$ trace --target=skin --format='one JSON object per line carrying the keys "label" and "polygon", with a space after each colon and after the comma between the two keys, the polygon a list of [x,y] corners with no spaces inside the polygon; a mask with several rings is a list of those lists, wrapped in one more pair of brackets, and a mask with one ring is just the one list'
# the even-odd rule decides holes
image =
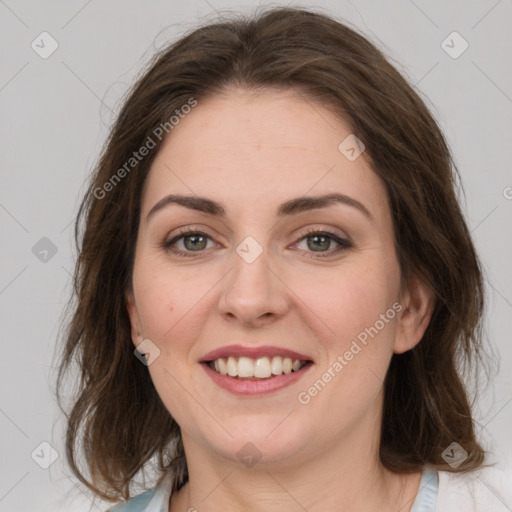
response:
{"label": "skin", "polygon": [[[409,350],[420,341],[432,313],[432,293],[415,278],[406,289],[400,290],[400,270],[394,247],[392,221],[384,186],[363,155],[351,163],[337,148],[351,132],[350,126],[325,108],[289,90],[250,92],[233,88],[197,105],[173,130],[154,161],[144,189],[133,276],[133,289],[126,295],[134,346],[149,338],[161,352],[148,369],[162,401],[181,428],[191,481],[171,497],[170,510],[229,511],[335,510],[348,511],[409,511],[417,493],[421,472],[399,476],[383,468],[378,457],[384,377],[393,354]],[[215,385],[198,362],[208,351],[230,344],[279,346],[307,354],[315,362],[306,375],[289,387],[264,396],[237,397]],[[297,395],[306,390],[347,350],[360,332],[373,325],[397,301],[403,307],[307,405],[298,402]],[[276,219],[277,206],[288,199],[334,192],[348,195],[364,204],[374,218],[374,223],[354,207],[338,204]],[[149,211],[161,199],[170,193],[203,196],[224,204],[225,219],[173,204],[146,218]],[[160,243],[174,237],[183,226],[205,231],[210,238],[202,251],[192,251],[183,238],[174,245],[192,254],[189,258],[164,251]],[[325,242],[319,251],[309,245],[305,230],[330,230],[354,245],[337,253],[337,242]],[[254,238],[264,251],[253,263],[246,263],[235,250],[248,235]],[[258,449],[262,456],[253,467],[245,467],[236,454],[248,442]]]}

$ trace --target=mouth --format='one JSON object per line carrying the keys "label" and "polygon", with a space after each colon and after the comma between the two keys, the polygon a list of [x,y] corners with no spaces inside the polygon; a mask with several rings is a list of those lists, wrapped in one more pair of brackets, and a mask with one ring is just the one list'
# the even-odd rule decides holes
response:
{"label": "mouth", "polygon": [[225,390],[238,395],[257,395],[269,393],[290,385],[298,380],[313,366],[314,362],[309,356],[293,351],[270,346],[262,347],[249,347],[237,345],[231,345],[213,351],[205,355],[199,362],[213,382]]}
{"label": "mouth", "polygon": [[228,356],[230,357],[220,357],[214,360],[205,362],[209,368],[222,375],[228,376],[233,378],[247,380],[264,380],[291,373],[298,372],[307,365],[312,363],[308,360],[293,359],[290,357],[274,356],[270,357],[266,356],[257,358]]}

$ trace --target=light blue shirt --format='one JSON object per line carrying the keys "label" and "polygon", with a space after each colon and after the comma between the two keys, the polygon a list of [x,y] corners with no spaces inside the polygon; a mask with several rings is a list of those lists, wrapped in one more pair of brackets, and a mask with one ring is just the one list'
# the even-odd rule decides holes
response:
{"label": "light blue shirt", "polygon": [[411,509],[411,512],[435,512],[438,492],[438,476],[437,472],[427,468],[423,472],[416,498]]}
{"label": "light blue shirt", "polygon": [[[163,485],[159,488],[157,487],[136,496],[126,502],[111,508],[108,512],[168,512],[168,506],[170,494],[169,490],[165,490]],[[438,473],[430,469],[425,469],[423,472],[418,492],[410,512],[435,512],[438,490]]]}

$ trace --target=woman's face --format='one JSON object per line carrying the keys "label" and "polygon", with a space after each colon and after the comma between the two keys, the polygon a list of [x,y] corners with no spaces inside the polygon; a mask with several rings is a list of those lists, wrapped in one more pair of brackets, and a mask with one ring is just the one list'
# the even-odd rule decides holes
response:
{"label": "woman's face", "polygon": [[[143,195],[133,275],[133,294],[127,295],[134,345],[142,342],[151,355],[148,370],[161,399],[180,426],[186,449],[196,449],[232,460],[269,462],[300,461],[345,442],[373,441],[379,435],[383,382],[392,354],[410,349],[422,336],[426,323],[408,329],[408,298],[400,295],[400,271],[394,247],[392,221],[383,183],[371,169],[350,137],[351,128],[328,110],[289,91],[268,91],[251,96],[245,91],[236,89],[199,104],[175,126],[153,163]],[[321,199],[334,193],[338,199]]]}

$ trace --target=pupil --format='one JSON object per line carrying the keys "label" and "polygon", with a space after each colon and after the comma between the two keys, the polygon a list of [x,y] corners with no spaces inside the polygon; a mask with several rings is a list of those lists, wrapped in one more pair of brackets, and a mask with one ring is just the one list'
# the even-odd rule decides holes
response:
{"label": "pupil", "polygon": [[[316,235],[308,238],[308,249],[309,248],[315,250],[319,248],[322,249],[328,249],[330,244],[330,239],[328,238],[329,237]],[[310,239],[314,241],[313,245],[309,243]],[[320,244],[316,243],[320,240],[321,240]]]}
{"label": "pupil", "polygon": [[[185,247],[189,250],[195,250],[204,249],[205,247],[205,243],[206,239],[204,236],[200,235],[191,235],[187,237],[185,237],[184,242]],[[191,244],[186,243],[191,241]]]}

